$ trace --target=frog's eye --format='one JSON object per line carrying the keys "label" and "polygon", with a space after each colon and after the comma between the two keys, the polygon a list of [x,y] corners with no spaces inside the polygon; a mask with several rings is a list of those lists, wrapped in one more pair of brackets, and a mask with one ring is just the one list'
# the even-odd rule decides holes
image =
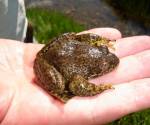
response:
{"label": "frog's eye", "polygon": [[102,53],[107,54],[109,53],[109,50],[107,46],[103,45],[99,46],[98,48]]}

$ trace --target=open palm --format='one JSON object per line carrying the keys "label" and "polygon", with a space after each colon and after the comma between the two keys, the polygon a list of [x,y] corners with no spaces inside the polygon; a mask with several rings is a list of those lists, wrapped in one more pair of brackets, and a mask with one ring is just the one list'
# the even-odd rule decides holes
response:
{"label": "open palm", "polygon": [[25,44],[20,42],[9,40],[1,39],[0,42],[0,121],[1,125],[65,125],[69,124],[74,125],[97,125],[107,123],[123,116],[129,113],[133,112],[150,107],[150,93],[149,95],[150,87],[150,37],[146,36],[138,36],[125,38],[121,38],[120,32],[114,29],[106,28],[98,28],[84,32],[90,32],[95,33],[110,39],[116,39],[115,47],[115,51],[116,55],[120,58],[120,63],[116,70],[104,76],[98,78],[92,79],[90,81],[97,84],[100,83],[113,83],[115,88],[93,97],[75,97],[70,100],[65,104],[62,103],[52,97],[36,84],[34,80],[35,78],[33,70],[33,65],[36,54],[42,47],[44,45],[36,44]]}

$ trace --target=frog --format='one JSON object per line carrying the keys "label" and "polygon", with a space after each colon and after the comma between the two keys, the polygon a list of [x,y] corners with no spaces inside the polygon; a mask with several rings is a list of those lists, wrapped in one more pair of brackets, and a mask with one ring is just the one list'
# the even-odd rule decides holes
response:
{"label": "frog", "polygon": [[114,53],[110,52],[109,47],[110,40],[109,40],[98,35],[91,33],[79,34],[71,32],[73,33],[65,33],[59,36],[54,38],[41,49],[37,54],[34,63],[33,69],[37,80],[42,88],[55,98],[59,100],[64,103],[68,102],[72,98],[76,96],[82,97],[95,96],[101,93],[106,90],[113,88],[112,84],[107,84],[105,83],[96,85],[96,84],[89,82],[89,79],[96,78],[94,77],[102,76],[112,71],[117,67],[119,63],[119,59]]}

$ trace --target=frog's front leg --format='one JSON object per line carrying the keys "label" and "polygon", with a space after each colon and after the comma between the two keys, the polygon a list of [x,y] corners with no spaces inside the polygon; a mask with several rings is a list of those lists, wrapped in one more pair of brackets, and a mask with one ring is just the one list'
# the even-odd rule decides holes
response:
{"label": "frog's front leg", "polygon": [[111,84],[104,84],[96,85],[92,83],[89,82],[81,76],[79,75],[75,75],[77,76],[74,76],[72,80],[69,84],[69,88],[72,93],[77,96],[93,96],[103,92],[104,91],[108,89],[112,89],[113,88]]}

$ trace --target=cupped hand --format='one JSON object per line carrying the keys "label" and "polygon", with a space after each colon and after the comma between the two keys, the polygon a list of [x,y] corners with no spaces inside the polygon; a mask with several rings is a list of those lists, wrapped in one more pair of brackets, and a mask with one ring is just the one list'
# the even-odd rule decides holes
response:
{"label": "cupped hand", "polygon": [[70,100],[65,104],[55,99],[48,94],[41,88],[35,83],[35,78],[33,70],[33,65],[36,54],[42,47],[44,45],[36,44],[27,44],[16,41],[9,40],[3,39],[0,40],[0,124],[3,125],[65,125],[69,124],[74,125],[98,125],[107,123],[112,121],[132,112],[135,112],[150,107],[150,93],[149,95],[150,87],[150,36],[137,36],[125,38],[121,38],[120,32],[114,29],[108,28],[98,28],[83,32],[84,33],[88,32],[95,33],[104,37],[114,40],[116,40],[114,53],[120,58],[120,64],[115,70],[110,73],[98,78],[92,79],[90,81],[97,84],[100,83],[113,83],[115,88],[104,92],[103,93],[93,97],[75,97]]}

